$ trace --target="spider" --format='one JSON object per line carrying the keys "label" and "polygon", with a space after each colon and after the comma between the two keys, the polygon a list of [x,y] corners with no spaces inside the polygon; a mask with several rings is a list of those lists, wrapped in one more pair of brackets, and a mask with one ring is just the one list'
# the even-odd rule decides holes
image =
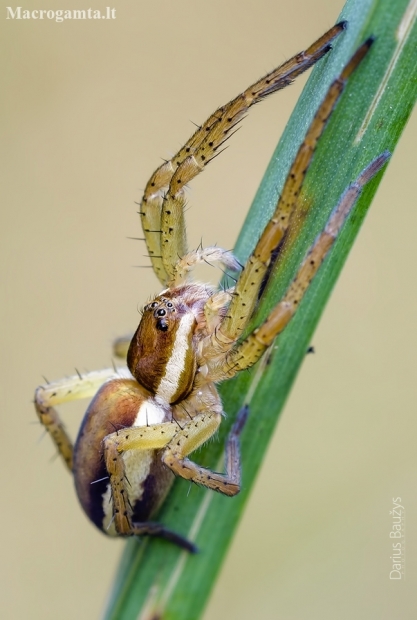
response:
{"label": "spider", "polygon": [[[364,185],[383,167],[389,155],[386,151],[369,164],[343,194],[322,231],[309,250],[284,296],[261,325],[242,338],[261,296],[273,262],[279,259],[279,248],[289,228],[306,172],[318,141],[348,79],[371,47],[372,37],[361,46],[331,85],[308,130],[289,172],[275,211],[261,235],[246,265],[242,267],[232,253],[216,246],[187,251],[184,216],[184,187],[220,152],[220,148],[230,137],[250,106],[286,86],[325,55],[347,25],[341,21],[308,48],[265,76],[234,99],[214,112],[173,158],[160,166],[147,183],[140,208],[143,231],[154,271],[163,287],[163,291],[145,306],[140,323],[129,345],[124,338],[115,343],[115,353],[120,356],[127,355],[128,370],[107,369],[76,376],[39,387],[35,395],[36,411],[74,477],[78,498],[88,517],[102,531],[112,536],[150,535],[165,538],[192,552],[197,550],[192,542],[152,520],[167,495],[175,475],[229,496],[239,493],[241,482],[239,440],[248,412],[247,406],[240,411],[225,445],[225,474],[201,467],[188,456],[215,434],[222,420],[224,410],[215,385],[254,365],[290,321],[311,281],[327,254]],[[190,271],[201,262],[219,263],[224,269],[239,273],[234,288],[216,288],[190,280]],[[61,422],[54,405],[92,396],[74,447]]]}

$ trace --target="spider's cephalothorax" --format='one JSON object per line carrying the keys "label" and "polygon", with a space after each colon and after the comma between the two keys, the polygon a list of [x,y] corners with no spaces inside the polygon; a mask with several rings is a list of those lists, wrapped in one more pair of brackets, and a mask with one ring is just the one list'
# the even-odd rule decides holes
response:
{"label": "spider's cephalothorax", "polygon": [[136,380],[153,394],[156,400],[170,404],[174,404],[186,398],[192,390],[197,364],[194,342],[194,335],[197,325],[197,318],[192,306],[188,306],[178,294],[172,297],[161,296],[145,307],[142,319],[130,345],[127,357],[127,361],[129,369]]}
{"label": "spider's cephalothorax", "polygon": [[[222,419],[223,409],[215,384],[253,365],[290,321],[311,281],[327,254],[364,185],[381,169],[389,155],[384,153],[374,160],[345,191],[326,224],[305,257],[283,298],[259,327],[242,339],[262,291],[274,253],[287,232],[305,176],[319,138],[349,76],[369,50],[373,40],[366,40],[330,87],[310,126],[291,167],[274,213],[264,229],[246,265],[242,267],[230,252],[214,247],[188,252],[186,244],[184,214],[184,185],[198,174],[216,154],[249,107],[266,96],[284,87],[328,52],[332,42],[347,27],[344,22],[336,25],[306,50],[277,68],[213,114],[176,155],[157,169],[147,184],[140,209],[145,239],[154,270],[165,290],[145,306],[140,324],[129,344],[123,338],[114,345],[116,354],[127,357],[129,371],[106,370],[80,375],[38,388],[35,397],[36,411],[73,474],[79,499],[89,518],[102,530],[111,535],[154,535],[166,538],[192,551],[194,543],[150,520],[162,504],[175,475],[228,495],[235,495],[240,489],[239,436],[247,415],[246,406],[239,414],[226,442],[225,473],[217,473],[199,466],[187,457],[215,433]],[[240,273],[233,288],[225,290],[190,282],[188,273],[200,262],[219,262],[227,269]],[[74,399],[94,396],[73,447],[53,406]]]}

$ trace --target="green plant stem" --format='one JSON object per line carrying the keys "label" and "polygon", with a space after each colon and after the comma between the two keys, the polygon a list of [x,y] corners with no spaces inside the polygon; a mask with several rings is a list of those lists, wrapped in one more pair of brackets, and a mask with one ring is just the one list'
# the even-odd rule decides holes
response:
{"label": "green plant stem", "polygon": [[[365,188],[342,232],[303,300],[295,317],[279,339],[267,366],[257,367],[220,387],[225,410],[229,415],[222,425],[218,441],[213,441],[196,454],[196,460],[204,466],[221,470],[224,441],[236,413],[244,402],[250,401],[250,417],[242,436],[243,490],[237,497],[230,499],[178,480],[158,517],[164,525],[194,540],[202,552],[194,556],[160,540],[130,540],[127,544],[106,614],[107,620],[123,620],[160,618],[164,620],[195,620],[200,617],[248,497],[275,425],[324,307],[383,174],[379,173]],[[258,324],[284,293],[306,251],[323,226],[344,190],[375,157],[385,150],[393,151],[414,105],[417,94],[417,51],[416,0],[349,0],[340,17],[349,21],[348,30],[338,39],[333,50],[315,68],[273,157],[248,215],[236,247],[239,260],[245,261],[273,210],[290,164],[310,122],[329,85],[361,42],[371,34],[376,36],[376,41],[369,55],[351,79],[326,129],[306,178],[303,196],[306,211],[296,237],[286,249],[255,319]]]}

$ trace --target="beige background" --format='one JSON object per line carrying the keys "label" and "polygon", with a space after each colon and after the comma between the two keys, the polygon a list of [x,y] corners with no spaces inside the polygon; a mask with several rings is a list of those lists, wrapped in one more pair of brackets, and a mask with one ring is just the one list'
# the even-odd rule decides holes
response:
{"label": "beige background", "polygon": [[[1,507],[2,530],[0,618],[85,619],[98,618],[124,542],[107,540],[90,526],[78,506],[70,478],[59,462],[50,462],[54,452],[48,438],[42,441],[30,400],[44,373],[49,379],[109,365],[111,339],[135,327],[139,306],[159,288],[151,271],[131,268],[146,263],[144,246],[125,238],[141,234],[135,205],[147,178],[163,157],[173,153],[194,129],[189,121],[199,122],[254,79],[305,46],[334,23],[343,2],[326,0],[228,0],[192,1],[116,1],[116,21],[66,23],[6,21],[2,10],[2,72],[5,77],[4,151],[5,197],[2,209],[1,408],[2,468]],[[307,357],[269,451],[259,480],[204,618],[237,619],[414,618],[416,565],[415,434],[416,393],[415,354],[417,348],[415,266],[415,162],[416,116],[405,133],[314,339],[317,355]],[[276,142],[303,84],[301,78],[295,85],[253,110],[228,150],[191,186],[188,216],[191,245],[214,243],[230,248]],[[390,582],[390,508],[398,495],[407,509],[407,581]],[[76,431],[82,407],[64,407],[69,426]],[[26,8],[51,8],[55,4],[26,2]],[[68,1],[54,8],[83,8],[81,3]]]}

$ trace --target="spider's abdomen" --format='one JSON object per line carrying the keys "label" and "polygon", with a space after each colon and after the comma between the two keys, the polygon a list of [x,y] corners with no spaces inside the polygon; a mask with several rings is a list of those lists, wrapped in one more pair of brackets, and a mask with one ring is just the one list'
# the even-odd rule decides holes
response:
{"label": "spider's abdomen", "polygon": [[[91,403],[85,415],[74,449],[74,477],[77,494],[84,510],[92,522],[108,535],[117,535],[113,522],[113,506],[108,472],[105,466],[103,454],[103,439],[108,435],[127,427],[157,424],[166,421],[166,411],[154,402],[150,394],[133,380],[117,379],[108,382],[102,386]],[[131,450],[125,452],[123,456],[127,477],[129,481],[128,489],[129,501],[133,509],[132,522],[146,522],[158,508],[165,498],[173,479],[172,473],[162,464],[158,450]]]}
{"label": "spider's abdomen", "polygon": [[197,323],[194,313],[183,304],[179,304],[166,297],[160,296],[153,302],[145,307],[142,319],[129,347],[127,362],[130,370],[139,383],[152,393],[158,401],[171,404],[179,402],[188,396],[192,389],[197,367],[193,338]]}

